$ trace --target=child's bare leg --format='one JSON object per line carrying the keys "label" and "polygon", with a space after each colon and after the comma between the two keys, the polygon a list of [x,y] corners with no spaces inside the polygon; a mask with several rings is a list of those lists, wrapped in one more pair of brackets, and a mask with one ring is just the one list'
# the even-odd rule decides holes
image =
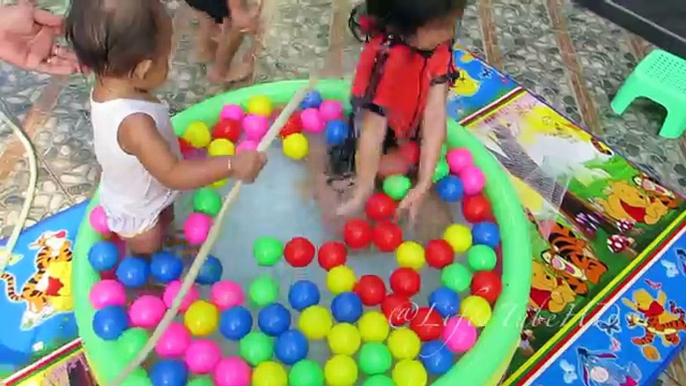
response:
{"label": "child's bare leg", "polygon": [[214,67],[208,76],[213,83],[223,83],[229,81],[233,81],[232,76],[230,73],[231,65],[235,56],[243,42],[245,35],[244,33],[237,29],[232,27],[230,19],[225,19],[224,24],[223,31],[218,41]]}
{"label": "child's bare leg", "polygon": [[448,205],[434,192],[430,192],[423,203],[417,216],[415,228],[415,235],[418,242],[425,243],[433,239],[441,238],[445,230],[453,222]]}
{"label": "child's bare leg", "polygon": [[218,25],[210,16],[203,12],[195,11],[195,13],[199,23],[197,33],[197,37],[195,58],[198,62],[205,63],[214,60],[217,49],[217,43],[215,40],[218,30]]}

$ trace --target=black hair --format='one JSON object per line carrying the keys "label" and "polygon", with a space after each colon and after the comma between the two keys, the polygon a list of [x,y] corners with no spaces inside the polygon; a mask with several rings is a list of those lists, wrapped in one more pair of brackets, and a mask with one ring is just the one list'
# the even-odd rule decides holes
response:
{"label": "black hair", "polygon": [[[354,10],[355,15],[351,14],[349,22],[351,29],[356,36],[358,35],[354,29],[354,24],[367,30],[365,34],[376,33],[393,33],[403,36],[409,36],[415,34],[418,29],[433,21],[447,16],[458,11],[463,12],[468,0],[365,0],[364,10],[360,7]],[[368,18],[362,23],[358,22],[362,12]]]}
{"label": "black hair", "polygon": [[160,0],[72,0],[65,22],[66,37],[72,46],[80,65],[100,76],[110,76],[117,77],[130,75],[143,60],[156,58],[160,44],[159,33],[161,28],[159,12],[164,12]]}

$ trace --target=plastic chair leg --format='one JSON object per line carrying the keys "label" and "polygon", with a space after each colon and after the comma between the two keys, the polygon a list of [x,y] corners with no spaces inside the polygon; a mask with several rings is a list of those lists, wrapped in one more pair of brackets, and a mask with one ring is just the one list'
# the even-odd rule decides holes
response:
{"label": "plastic chair leg", "polygon": [[668,110],[668,114],[659,133],[660,136],[665,138],[674,139],[679,138],[686,130],[686,111],[682,110],[678,111],[674,111],[675,109]]}
{"label": "plastic chair leg", "polygon": [[611,106],[613,110],[617,115],[621,115],[639,95],[638,95],[636,91],[638,88],[633,86],[634,79],[630,76],[624,84],[619,90],[617,94],[613,99],[611,103]]}

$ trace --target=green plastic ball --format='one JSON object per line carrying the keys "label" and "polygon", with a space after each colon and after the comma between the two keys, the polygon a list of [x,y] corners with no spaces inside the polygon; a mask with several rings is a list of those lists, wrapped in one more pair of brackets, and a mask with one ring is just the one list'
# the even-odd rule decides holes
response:
{"label": "green plastic ball", "polygon": [[272,359],[274,346],[270,337],[263,333],[259,332],[251,332],[239,341],[239,355],[247,362],[254,367],[261,363]]}
{"label": "green plastic ball", "polygon": [[277,299],[279,290],[278,284],[275,280],[268,276],[263,276],[254,280],[250,285],[248,290],[250,299],[256,306],[263,307],[273,302]]}
{"label": "green plastic ball", "polygon": [[152,386],[152,382],[149,378],[147,373],[145,369],[139,367],[132,372],[121,384],[123,386]]}
{"label": "green plastic ball", "polygon": [[214,386],[215,384],[210,378],[206,377],[201,377],[203,378],[197,378],[193,379],[186,384],[186,386]]}
{"label": "green plastic ball", "polygon": [[495,251],[491,248],[485,245],[476,245],[471,247],[467,253],[467,261],[469,266],[472,271],[486,271],[494,269],[496,265],[497,261],[497,257]]}
{"label": "green plastic ball", "polygon": [[257,238],[253,244],[253,255],[259,266],[273,266],[278,262],[283,255],[284,248],[283,243],[274,237],[264,236]]}
{"label": "green plastic ball", "polygon": [[217,215],[220,210],[222,205],[222,201],[220,196],[215,190],[208,187],[204,187],[196,190],[193,196],[193,207],[195,212],[203,213],[209,215],[213,217]]}
{"label": "green plastic ball", "polygon": [[378,374],[380,375],[375,375],[368,378],[367,379],[363,384],[363,386],[395,386],[395,384],[392,379],[385,375]]}
{"label": "green plastic ball", "polygon": [[119,347],[119,354],[123,357],[126,362],[129,362],[140,352],[147,342],[150,336],[146,330],[141,328],[130,328],[123,333],[117,340],[117,344]]}
{"label": "green plastic ball", "polygon": [[401,175],[392,175],[385,178],[383,182],[383,191],[389,196],[395,200],[402,200],[406,196],[412,185],[411,180],[407,176]]}
{"label": "green plastic ball", "polygon": [[441,281],[443,285],[459,293],[465,291],[470,287],[472,276],[471,272],[464,266],[458,263],[454,263],[444,268],[441,273]]}
{"label": "green plastic ball", "polygon": [[444,160],[444,158],[445,160],[448,152],[448,147],[447,143],[444,143],[441,148],[440,159]]}
{"label": "green plastic ball", "polygon": [[321,367],[316,362],[305,359],[294,364],[291,369],[289,375],[289,386],[322,386],[325,384],[324,379],[324,373]]}
{"label": "green plastic ball", "polygon": [[392,362],[392,356],[388,348],[385,344],[378,342],[370,342],[365,344],[360,348],[359,361],[359,367],[365,374],[370,375],[382,374],[390,369]]}
{"label": "green plastic ball", "polygon": [[441,159],[437,162],[432,180],[433,180],[434,183],[446,177],[450,172],[449,166],[447,162],[443,157],[442,159]]}

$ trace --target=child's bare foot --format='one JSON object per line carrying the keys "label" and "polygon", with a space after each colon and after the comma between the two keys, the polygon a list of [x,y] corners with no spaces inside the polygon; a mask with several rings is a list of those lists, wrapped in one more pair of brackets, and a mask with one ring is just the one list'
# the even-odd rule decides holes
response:
{"label": "child's bare foot", "polygon": [[415,235],[418,242],[425,243],[433,239],[440,238],[448,226],[452,223],[452,219],[449,208],[436,194],[430,193],[423,204],[417,216],[416,222]]}

